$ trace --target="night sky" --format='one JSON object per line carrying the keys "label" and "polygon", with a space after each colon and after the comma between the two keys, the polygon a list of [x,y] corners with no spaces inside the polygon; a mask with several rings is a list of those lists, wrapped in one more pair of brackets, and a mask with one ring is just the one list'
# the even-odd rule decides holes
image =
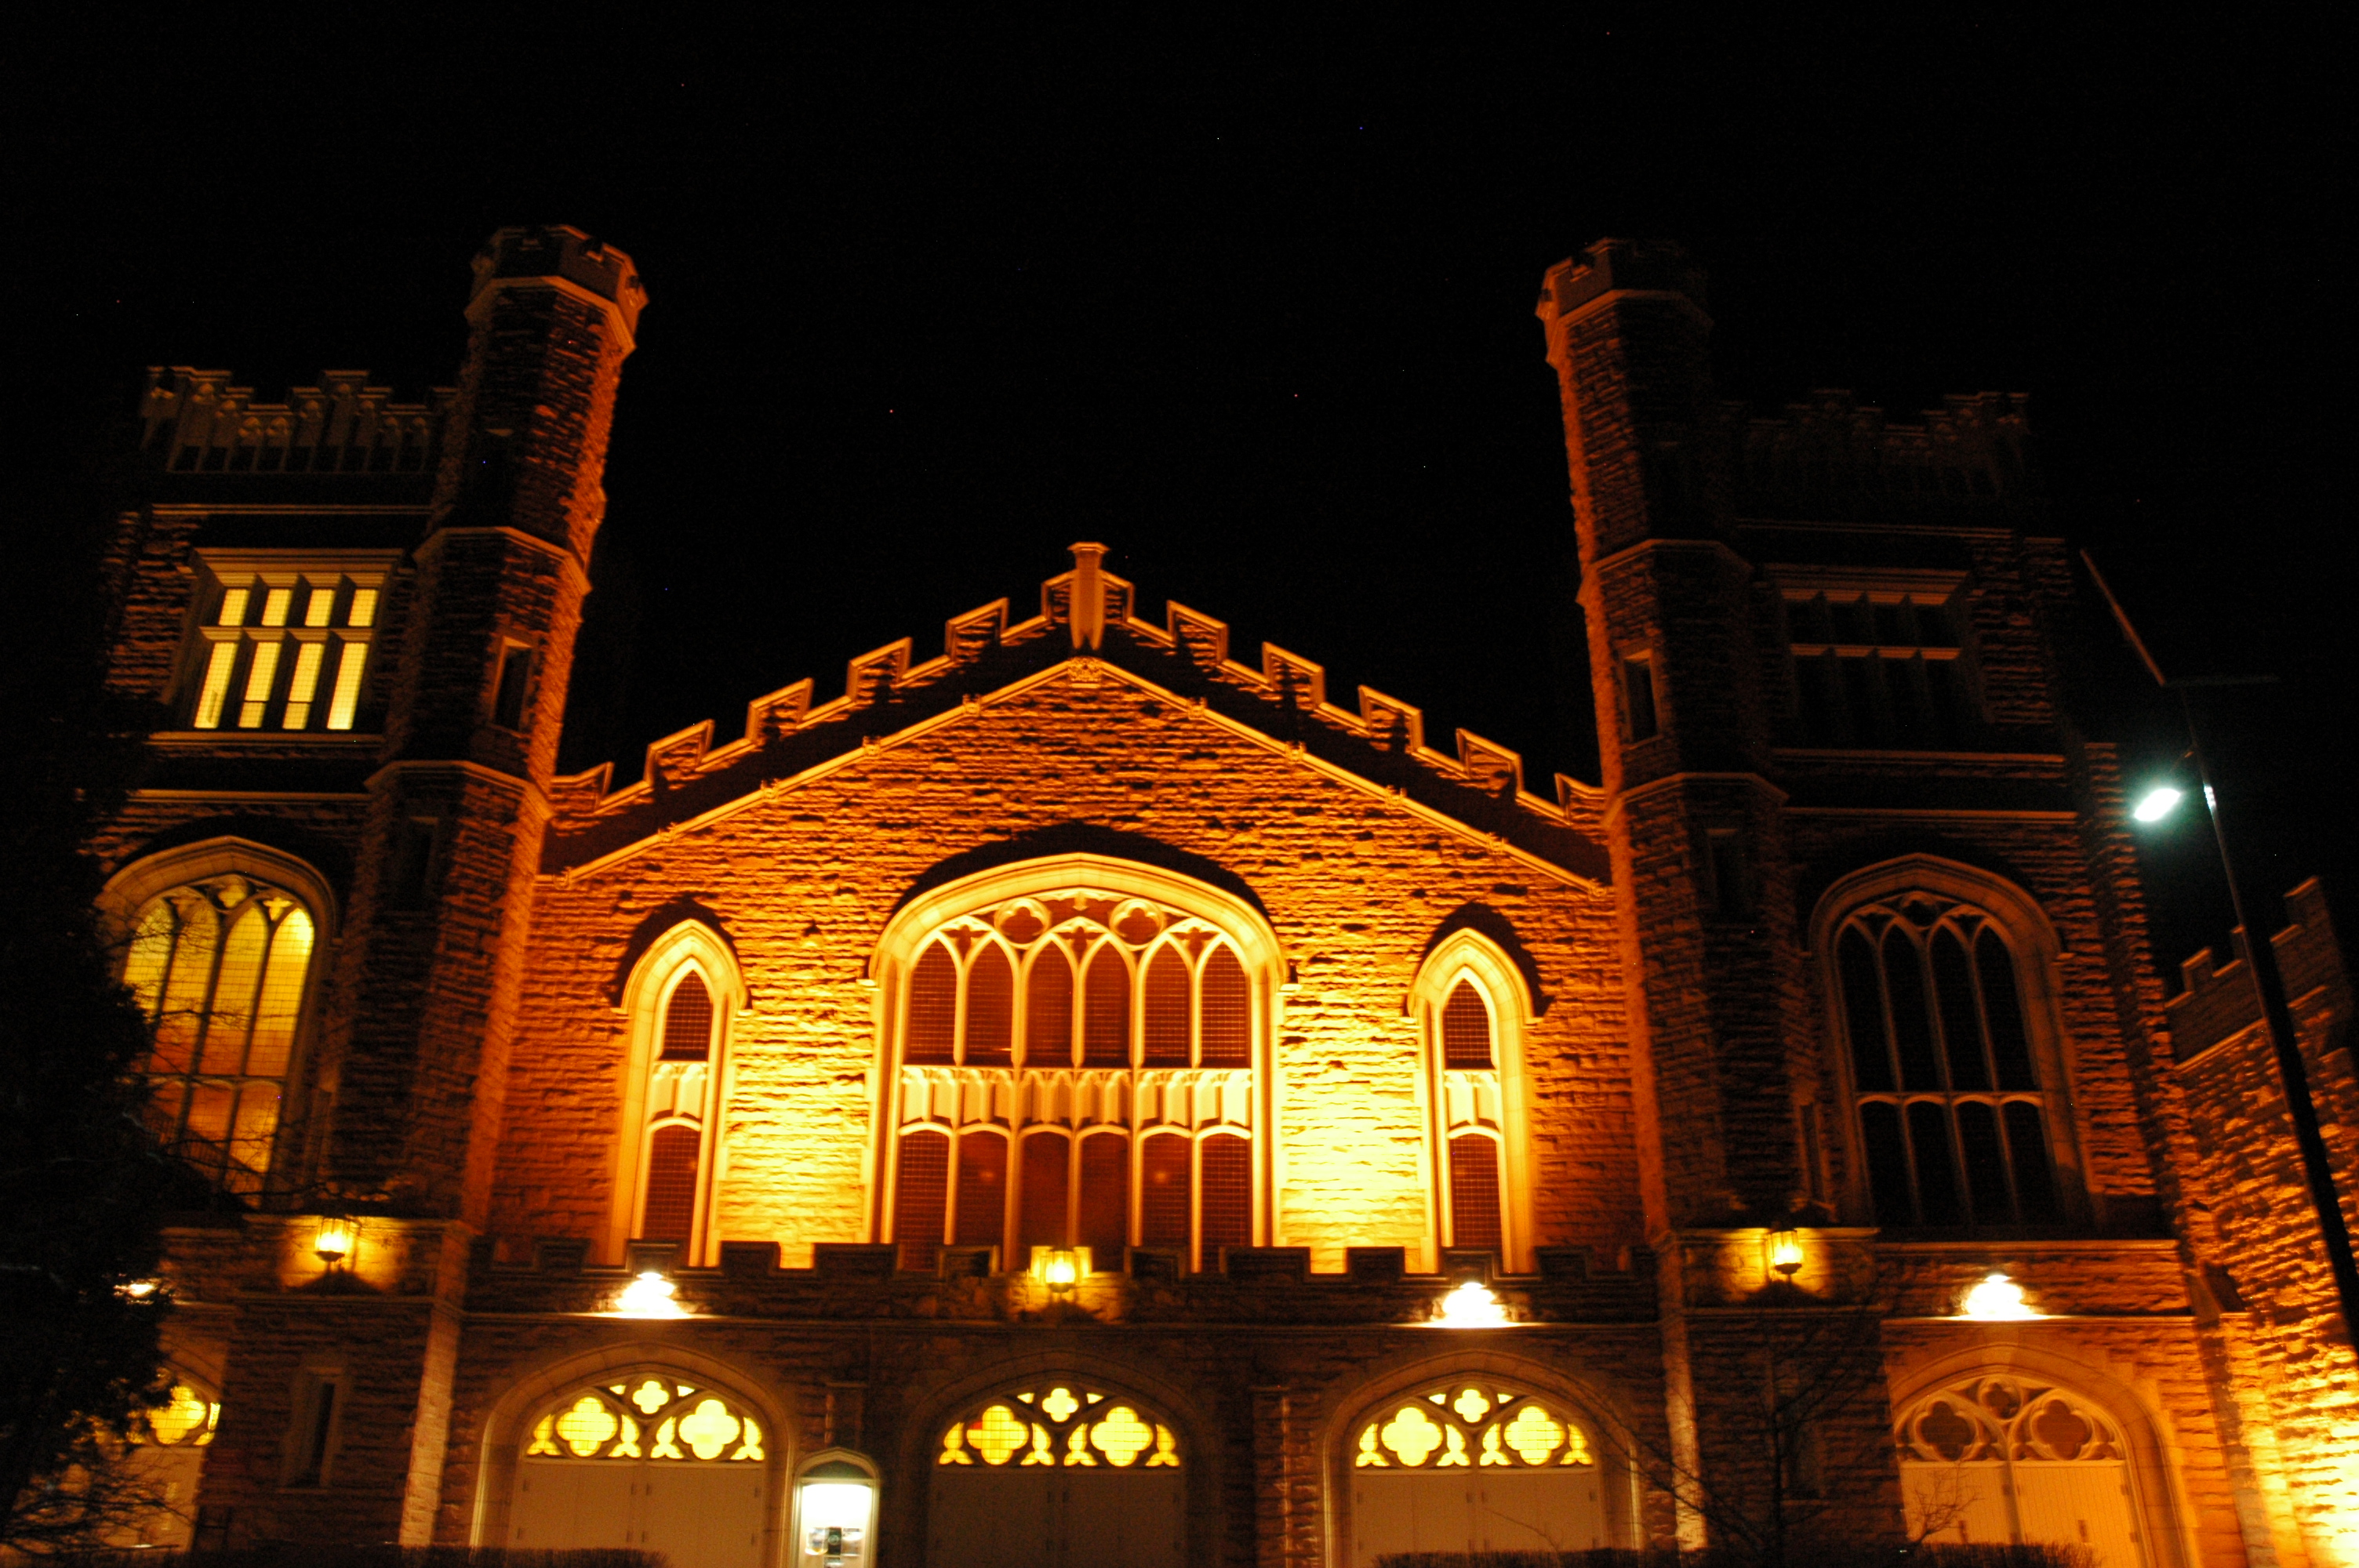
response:
{"label": "night sky", "polygon": [[[1168,597],[1230,621],[1241,657],[1266,638],[1322,663],[1342,702],[1363,682],[1426,707],[1430,736],[1464,726],[1524,752],[1528,779],[1596,775],[1554,384],[1532,308],[1543,268],[1605,233],[1678,237],[1710,267],[1723,387],[1767,410],[1817,387],[1850,387],[1901,416],[1958,391],[2025,390],[2060,532],[2093,548],[2172,674],[2274,673],[2280,684],[2231,693],[2212,733],[2250,883],[2274,892],[2323,871],[2359,930],[2359,866],[2333,757],[2353,720],[2346,603],[2355,549],[2329,457],[2343,447],[2352,310],[2329,280],[2352,195],[2338,42],[2247,25],[2077,30],[1972,7],[1708,21],[1669,7],[1559,7],[1549,26],[1057,27],[913,10],[852,26],[777,22],[698,38],[651,12],[371,10],[369,29],[318,35],[259,13],[21,41],[5,68],[12,332],[5,524],[37,615],[79,585],[72,546],[102,508],[93,477],[149,362],[231,367],[268,395],[328,366],[366,366],[408,391],[453,379],[470,254],[499,224],[566,221],[628,250],[653,296],[622,391],[591,613],[571,698],[565,763],[636,774],[646,741],[708,716],[731,738],[749,697],[810,675],[831,696],[852,656],[907,634],[929,656],[947,616],[1005,595],[1026,615],[1074,539],[1102,539],[1155,616]],[[2225,934],[2213,863],[2192,816],[2151,842],[2163,963]],[[2102,723],[2146,766],[2175,752],[2171,711],[2128,683]]]}

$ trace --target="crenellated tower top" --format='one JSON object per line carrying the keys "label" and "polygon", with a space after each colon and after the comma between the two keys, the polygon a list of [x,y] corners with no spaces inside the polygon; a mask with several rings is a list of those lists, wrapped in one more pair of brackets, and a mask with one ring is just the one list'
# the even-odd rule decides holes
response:
{"label": "crenellated tower top", "polygon": [[473,260],[474,280],[467,310],[472,320],[489,297],[507,287],[521,285],[559,289],[607,308],[619,330],[625,353],[634,344],[638,316],[647,301],[647,291],[629,255],[569,225],[502,227]]}

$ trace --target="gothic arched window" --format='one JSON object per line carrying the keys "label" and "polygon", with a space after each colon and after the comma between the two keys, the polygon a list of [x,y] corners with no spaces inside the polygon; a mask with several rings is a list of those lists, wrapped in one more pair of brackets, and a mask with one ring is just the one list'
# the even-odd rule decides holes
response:
{"label": "gothic arched window", "polygon": [[900,1245],[903,1268],[929,1269],[940,1246],[995,1247],[1016,1268],[1035,1247],[1088,1248],[1098,1267],[1118,1268],[1128,1246],[1178,1251],[1188,1268],[1217,1268],[1220,1247],[1253,1244],[1263,1203],[1256,1066],[1267,1028],[1261,1016],[1276,948],[1261,922],[1233,897],[1142,868],[1076,858],[968,880],[906,909],[886,935],[879,968],[897,979],[887,1017],[887,1054],[895,1065],[889,1187],[880,1232]]}
{"label": "gothic arched window", "polygon": [[1512,963],[1494,944],[1470,931],[1460,931],[1439,945],[1420,973],[1414,994],[1425,1037],[1436,1167],[1432,1199],[1437,1243],[1440,1248],[1489,1250],[1507,1268],[1519,1268],[1532,1242],[1521,1147],[1521,1033],[1525,985]]}
{"label": "gothic arched window", "polygon": [[152,1045],[143,1067],[151,1087],[149,1116],[158,1137],[179,1156],[234,1193],[258,1194],[273,1163],[286,1085],[292,1066],[318,929],[314,914],[297,894],[245,875],[231,873],[198,879],[151,896],[137,911],[123,976],[152,1030]]}
{"label": "gothic arched window", "polygon": [[2009,931],[1991,908],[1937,892],[1904,889],[1851,907],[1831,928],[1833,987],[1865,1194],[1877,1224],[1946,1227],[2035,1226],[2060,1219],[2055,1086],[2039,1062],[2035,991],[2027,985],[2021,935]]}
{"label": "gothic arched window", "polygon": [[634,972],[625,1006],[632,1020],[614,1247],[632,1238],[678,1243],[684,1261],[694,1262],[712,1250],[708,1219],[719,1165],[716,1130],[727,1036],[726,1019],[738,993],[732,956],[710,928],[691,921],[658,939]]}

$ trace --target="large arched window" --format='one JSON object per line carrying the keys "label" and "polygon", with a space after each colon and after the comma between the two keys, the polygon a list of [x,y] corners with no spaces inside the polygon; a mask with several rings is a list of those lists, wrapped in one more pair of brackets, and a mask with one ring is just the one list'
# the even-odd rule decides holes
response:
{"label": "large arched window", "polygon": [[1178,1252],[1184,1267],[1216,1268],[1221,1246],[1253,1245],[1260,1232],[1264,1194],[1259,1077],[1277,952],[1263,921],[1239,899],[1180,877],[1093,857],[1071,857],[968,879],[912,903],[888,928],[877,968],[889,983],[886,1051],[895,1068],[884,1234],[900,1245],[904,1268],[930,1269],[940,1246],[997,1247],[1017,1267],[1034,1247],[1086,1247],[1100,1267],[1118,1267],[1129,1246]]}
{"label": "large arched window", "polygon": [[149,1115],[158,1138],[185,1161],[231,1191],[249,1195],[262,1191],[274,1162],[320,935],[320,922],[309,898],[244,867],[247,857],[220,851],[176,860],[184,873],[218,864],[223,869],[141,895],[136,887],[171,871],[150,866],[110,891],[131,906],[124,979],[151,1026],[152,1046],[142,1068],[151,1086]]}
{"label": "large arched window", "polygon": [[698,1262],[715,1250],[710,1217],[723,1162],[716,1132],[726,1065],[727,1021],[742,995],[733,955],[718,935],[701,923],[688,921],[658,939],[635,968],[624,1002],[631,1022],[616,1185],[612,1255],[620,1256],[623,1243],[633,1238],[677,1243],[684,1261]]}
{"label": "large arched window", "polygon": [[1435,1242],[1442,1249],[1492,1251],[1509,1271],[1527,1269],[1532,1238],[1523,1136],[1521,1043],[1528,1011],[1527,988],[1512,962],[1495,945],[1474,932],[1461,930],[1440,942],[1420,970],[1411,1002],[1421,1021],[1427,1060],[1433,1177],[1431,1201]]}
{"label": "large arched window", "polygon": [[2036,956],[2045,946],[2045,925],[2018,892],[1974,873],[1987,886],[1964,886],[1934,865],[1919,879],[1885,871],[1882,887],[1855,887],[1821,925],[1839,1039],[1839,1070],[1852,1098],[1854,1188],[1878,1224],[1902,1227],[2002,1227],[2054,1223],[2062,1217],[2065,1141],[2051,1017]]}

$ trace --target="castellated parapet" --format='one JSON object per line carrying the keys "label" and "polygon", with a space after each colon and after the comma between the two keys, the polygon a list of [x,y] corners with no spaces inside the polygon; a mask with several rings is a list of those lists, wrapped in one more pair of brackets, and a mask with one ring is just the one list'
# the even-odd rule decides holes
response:
{"label": "castellated parapet", "polygon": [[282,402],[257,401],[253,387],[234,384],[231,371],[150,366],[142,404],[142,448],[172,474],[367,475],[431,473],[437,461],[455,389],[436,387],[417,402],[397,402],[391,387],[371,384],[366,370],[325,371],[317,384],[292,387]]}
{"label": "castellated parapet", "polygon": [[[1356,713],[1329,701],[1323,665],[1269,643],[1258,667],[1230,658],[1227,623],[1172,601],[1160,626],[1137,616],[1135,585],[1092,565],[1046,580],[1038,614],[1010,624],[1006,599],[954,617],[945,625],[941,654],[915,664],[907,637],[849,661],[842,695],[817,703],[809,678],[752,700],[741,738],[715,749],[710,719],[649,743],[641,779],[613,790],[611,763],[553,781],[549,871],[583,865],[654,834],[670,832],[762,795],[789,790],[848,757],[915,739],[1001,696],[1014,696],[1071,658],[1102,664],[1113,678],[1133,680],[1212,723],[1292,752],[1410,804],[1431,798],[1453,827],[1470,821],[1520,849],[1597,880],[1605,873],[1598,842],[1601,799],[1594,786],[1557,774],[1553,800],[1527,791],[1518,752],[1461,729],[1455,756],[1427,745],[1420,708],[1364,686]],[[1076,605],[1092,586],[1100,596],[1093,623],[1084,604],[1079,623],[1099,629],[1096,646],[1078,653]]]}

